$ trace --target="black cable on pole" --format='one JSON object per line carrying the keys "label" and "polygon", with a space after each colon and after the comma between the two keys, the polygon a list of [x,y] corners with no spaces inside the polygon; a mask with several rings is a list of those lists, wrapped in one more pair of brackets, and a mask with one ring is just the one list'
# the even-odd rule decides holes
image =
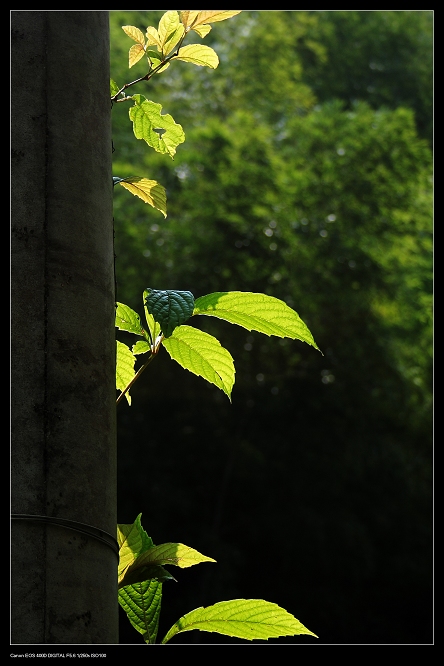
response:
{"label": "black cable on pole", "polygon": [[96,527],[70,520],[53,517],[27,514],[11,514],[11,520],[23,520],[27,521],[45,523],[67,528],[81,533],[94,538],[109,546],[119,558],[119,545],[116,539],[108,533]]}

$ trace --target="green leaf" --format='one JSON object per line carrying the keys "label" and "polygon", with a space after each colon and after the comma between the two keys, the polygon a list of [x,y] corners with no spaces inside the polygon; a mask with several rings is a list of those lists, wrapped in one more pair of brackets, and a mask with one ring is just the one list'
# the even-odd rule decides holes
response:
{"label": "green leaf", "polygon": [[204,38],[211,30],[211,26],[207,24],[203,24],[197,27],[193,27],[193,30],[202,38]]}
{"label": "green leaf", "polygon": [[199,25],[212,23],[228,19],[240,13],[243,10],[182,10],[180,13],[182,21],[187,32]]}
{"label": "green leaf", "polygon": [[215,562],[215,560],[203,555],[196,550],[181,543],[166,543],[156,546],[152,546],[145,552],[139,555],[133,563],[127,568],[126,573],[132,572],[143,567],[158,565],[173,565],[182,568],[187,568],[203,562]]}
{"label": "green leaf", "polygon": [[138,341],[132,348],[132,353],[135,355],[146,353],[151,351],[151,345],[146,341]]}
{"label": "green leaf", "polygon": [[163,567],[156,565],[140,567],[126,578],[127,584],[123,584],[125,575],[129,567],[134,563],[138,556],[153,547],[153,541],[141,526],[141,514],[139,514],[133,524],[118,524],[117,529],[117,538],[119,545],[119,563],[118,574],[119,588],[118,599],[120,604],[126,613],[130,622],[137,631],[142,634],[146,643],[154,643],[157,635],[162,592],[162,580],[174,579]]}
{"label": "green leaf", "polygon": [[267,640],[272,637],[291,636],[301,634],[316,635],[307,629],[292,615],[277,605],[260,599],[239,599],[228,601],[220,602],[206,608],[199,608],[185,615],[176,622],[163,639],[162,644],[167,643],[172,637],[181,632],[197,629],[202,631],[213,632],[248,640]]}
{"label": "green leaf", "polygon": [[155,643],[157,637],[162,595],[162,583],[157,580],[145,580],[145,581],[124,587],[118,591],[118,600],[133,627],[142,634],[146,643],[150,644]]}
{"label": "green leaf", "polygon": [[175,154],[177,146],[185,141],[185,135],[181,126],[174,121],[171,115],[167,114],[161,115],[162,106],[149,100],[136,93],[132,98],[134,101],[134,106],[129,109],[129,115],[130,119],[133,123],[133,130],[136,138],[144,140],[159,153],[168,154],[173,158]]}
{"label": "green leaf", "polygon": [[[123,343],[117,340],[116,369],[116,389],[122,392],[135,376],[134,365],[136,359],[130,349]],[[131,405],[131,399],[128,390],[125,395],[129,405]]]}
{"label": "green leaf", "polygon": [[139,315],[128,306],[117,302],[115,326],[121,330],[125,330],[144,337],[145,336],[145,332],[141,325]]}
{"label": "green leaf", "polygon": [[129,50],[129,68],[130,68],[138,62],[144,56],[145,52],[144,47],[140,44],[134,44]]}
{"label": "green leaf", "polygon": [[112,79],[110,79],[110,93],[111,97],[112,97],[118,93],[120,89],[120,88],[116,82]]}
{"label": "green leaf", "polygon": [[223,391],[231,399],[231,393],[235,379],[235,372],[233,359],[228,351],[222,347],[217,339],[210,335],[193,327],[183,325],[176,328],[170,337],[163,340],[163,345],[173,359],[177,361],[182,367],[214,384]]}
{"label": "green leaf", "polygon": [[156,181],[140,177],[133,177],[129,178],[123,179],[118,183],[134,195],[139,197],[145,202],[161,212],[166,219],[167,215],[166,200],[166,193],[165,188]]}
{"label": "green leaf", "polygon": [[150,25],[147,29],[146,33],[147,39],[147,45],[155,45],[158,49],[160,52],[161,48],[161,42],[157,29],[151,26]]}
{"label": "green leaf", "polygon": [[195,302],[194,315],[202,314],[219,318],[239,325],[249,330],[254,330],[270,336],[287,337],[303,341],[319,350],[309,329],[296,312],[282,301],[269,295],[257,293],[232,291],[234,292],[217,292],[198,298]]}
{"label": "green leaf", "polygon": [[163,335],[167,338],[172,334],[175,328],[186,321],[192,316],[194,307],[194,297],[192,293],[188,291],[164,290],[156,290],[147,288],[146,292],[148,292],[145,302],[149,312],[160,325]]}
{"label": "green leaf", "polygon": [[211,68],[216,69],[219,63],[219,59],[215,51],[210,47],[200,44],[190,44],[179,49],[176,59],[192,63],[199,66],[207,66]]}
{"label": "green leaf", "polygon": [[137,28],[133,26],[122,26],[122,30],[134,41],[143,46],[145,45],[145,41],[143,33]]}
{"label": "green leaf", "polygon": [[185,32],[183,24],[179,21],[179,15],[176,10],[172,10],[165,13],[160,20],[158,30],[158,37],[164,57],[170,52],[179,41]]}
{"label": "green leaf", "polygon": [[119,546],[119,556],[118,579],[120,582],[125,571],[136,559],[139,554],[144,552],[153,546],[153,542],[141,525],[141,518],[142,514],[139,514],[133,524],[118,524],[117,529],[117,539]]}

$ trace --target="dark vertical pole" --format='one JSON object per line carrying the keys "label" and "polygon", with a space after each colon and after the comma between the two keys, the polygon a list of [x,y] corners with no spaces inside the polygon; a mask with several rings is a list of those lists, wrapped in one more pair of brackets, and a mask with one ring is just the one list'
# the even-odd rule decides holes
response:
{"label": "dark vertical pole", "polygon": [[117,558],[111,544],[82,532],[51,523],[51,517],[86,524],[114,536],[116,531],[116,466],[114,292],[110,99],[109,88],[109,20],[108,11],[41,11],[11,10],[12,134],[11,327],[11,431],[11,512],[28,518],[11,520],[11,568],[12,644],[107,644],[118,643]]}

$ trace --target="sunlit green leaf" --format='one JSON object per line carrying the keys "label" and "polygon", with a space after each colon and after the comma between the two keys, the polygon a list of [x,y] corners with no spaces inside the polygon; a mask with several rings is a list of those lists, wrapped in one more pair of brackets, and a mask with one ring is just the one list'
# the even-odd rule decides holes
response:
{"label": "sunlit green leaf", "polygon": [[133,26],[122,26],[122,30],[132,39],[139,44],[143,46],[144,46],[145,42],[144,36],[142,32],[137,28]]}
{"label": "sunlit green leaf", "polygon": [[204,24],[197,27],[193,27],[193,30],[202,38],[204,38],[211,30],[211,26],[207,24]]}
{"label": "sunlit green leaf", "polygon": [[177,11],[173,10],[174,11],[167,11],[162,17],[159,23],[158,34],[162,50],[164,56],[168,55],[180,40],[184,33],[184,26],[179,20],[179,16]]}
{"label": "sunlit green leaf", "polygon": [[193,24],[193,28],[201,24],[205,24],[217,22],[225,20],[230,18],[242,12],[242,10],[200,10],[197,19]]}
{"label": "sunlit green leaf", "polygon": [[156,181],[138,177],[137,177],[123,179],[119,184],[134,195],[139,197],[145,202],[161,212],[165,217],[167,216],[166,199],[166,193],[165,188]]}
{"label": "sunlit green leaf", "polygon": [[213,558],[205,556],[196,550],[181,543],[166,543],[157,546],[153,546],[143,553],[128,567],[127,572],[134,571],[138,568],[155,565],[173,565],[182,568],[187,568],[203,562],[216,562]]}
{"label": "sunlit green leaf", "polygon": [[174,624],[162,641],[163,644],[168,642],[172,637],[181,632],[197,629],[202,631],[215,632],[248,640],[266,640],[273,637],[290,636],[302,634],[317,636],[306,628],[292,615],[277,605],[260,599],[239,599],[220,602],[206,608],[199,608],[187,614]]}
{"label": "sunlit green leaf", "polygon": [[140,322],[140,318],[138,314],[128,306],[121,303],[117,303],[116,311],[115,326],[121,330],[124,330],[145,337],[145,332]]}
{"label": "sunlit green leaf", "polygon": [[169,338],[163,339],[163,345],[173,359],[177,361],[182,367],[214,384],[223,391],[231,399],[231,392],[234,384],[235,376],[234,362],[229,352],[221,346],[218,340],[212,336],[193,327],[183,325],[177,327]]}
{"label": "sunlit green leaf", "polygon": [[133,123],[133,128],[136,138],[145,140],[148,144],[158,152],[169,154],[172,158],[175,154],[177,146],[185,140],[185,135],[181,126],[174,121],[171,115],[167,114],[161,115],[162,105],[150,101],[138,94],[131,97],[134,101],[134,106],[130,108],[129,113],[130,118]]}
{"label": "sunlit green leaf", "polygon": [[117,529],[117,539],[119,546],[119,557],[118,578],[119,582],[127,568],[134,562],[138,555],[153,546],[152,540],[145,531],[141,524],[141,518],[142,514],[139,514],[133,524],[118,524]]}
{"label": "sunlit green leaf", "polygon": [[144,341],[138,341],[132,348],[132,352],[135,356],[136,355],[149,352],[151,351],[151,346],[148,342]]}
{"label": "sunlit green leaf", "polygon": [[[122,392],[131,381],[135,375],[134,368],[135,358],[128,346],[117,340],[116,369],[116,388]],[[131,398],[128,390],[125,395],[129,405],[131,404]]]}
{"label": "sunlit green leaf", "polygon": [[241,326],[250,331],[254,330],[270,336],[285,337],[301,340],[314,347],[318,348],[309,329],[296,312],[282,301],[269,295],[257,293],[232,291],[234,292],[217,292],[195,299],[194,315],[202,314],[219,318]]}
{"label": "sunlit green leaf", "polygon": [[219,59],[215,51],[210,47],[200,44],[190,44],[179,49],[178,54],[175,58],[176,59],[192,63],[199,66],[207,66],[214,69],[219,65]]}
{"label": "sunlit green leaf", "polygon": [[161,50],[161,42],[157,29],[151,26],[149,27],[148,27],[146,32],[147,40],[147,45],[155,45],[157,46],[159,51]]}
{"label": "sunlit green leaf", "polygon": [[118,93],[120,89],[120,88],[116,82],[112,79],[110,79],[110,93],[111,97],[112,97]]}
{"label": "sunlit green leaf", "polygon": [[240,13],[243,10],[182,10],[180,13],[182,22],[184,25],[186,30],[195,29],[195,27],[204,24],[212,23],[225,20]]}
{"label": "sunlit green leaf", "polygon": [[132,45],[129,51],[129,68],[130,68],[134,65],[144,56],[145,52],[143,46],[139,44]]}

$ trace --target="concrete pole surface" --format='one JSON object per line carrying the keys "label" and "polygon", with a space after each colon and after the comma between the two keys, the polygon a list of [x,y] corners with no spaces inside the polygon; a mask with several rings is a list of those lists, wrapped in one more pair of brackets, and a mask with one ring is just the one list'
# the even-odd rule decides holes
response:
{"label": "concrete pole surface", "polygon": [[45,521],[45,517],[64,519],[92,526],[116,537],[115,316],[111,154],[111,109],[109,89],[109,11],[11,10],[11,148],[12,227],[11,232],[11,513],[44,517],[41,523],[30,518],[11,521],[11,644],[113,644],[118,642],[117,557],[111,546],[95,537]]}

